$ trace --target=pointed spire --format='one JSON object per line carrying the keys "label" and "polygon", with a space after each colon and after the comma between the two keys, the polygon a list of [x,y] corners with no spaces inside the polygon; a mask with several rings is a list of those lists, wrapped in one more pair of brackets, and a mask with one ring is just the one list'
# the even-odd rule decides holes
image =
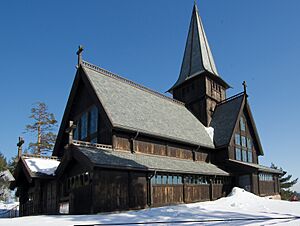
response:
{"label": "pointed spire", "polygon": [[208,42],[198,10],[197,5],[195,0],[194,5],[186,43],[184,55],[180,73],[179,77],[177,81],[169,91],[170,92],[174,88],[179,85],[183,82],[188,78],[192,76],[200,73],[206,71],[216,76],[219,76],[217,71],[211,51]]}

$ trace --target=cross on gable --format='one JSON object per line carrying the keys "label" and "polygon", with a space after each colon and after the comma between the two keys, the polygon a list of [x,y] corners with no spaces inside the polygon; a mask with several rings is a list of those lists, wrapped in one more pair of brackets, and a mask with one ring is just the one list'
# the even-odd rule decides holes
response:
{"label": "cross on gable", "polygon": [[81,64],[82,60],[82,53],[84,49],[82,45],[81,44],[78,48],[78,51],[76,53],[78,56],[78,66],[77,64],[78,68],[80,64]]}
{"label": "cross on gable", "polygon": [[247,92],[247,86],[246,81],[243,81],[242,86],[243,84],[244,90],[245,95]]}
{"label": "cross on gable", "polygon": [[17,145],[20,149],[24,143],[24,139],[21,137],[19,137],[19,143],[18,141]]}
{"label": "cross on gable", "polygon": [[72,144],[73,142],[73,132],[76,127],[77,127],[74,123],[73,121],[69,121],[69,126],[66,130],[65,132],[69,134],[69,144]]}
{"label": "cross on gable", "polygon": [[17,144],[18,148],[18,157],[20,158],[22,155],[22,145],[23,145],[25,141],[24,140],[22,137],[19,137],[19,140]]}

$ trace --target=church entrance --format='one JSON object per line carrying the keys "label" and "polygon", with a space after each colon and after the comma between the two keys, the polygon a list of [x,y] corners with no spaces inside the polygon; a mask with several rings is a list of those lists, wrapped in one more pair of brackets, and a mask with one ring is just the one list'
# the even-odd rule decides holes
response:
{"label": "church entrance", "polygon": [[243,175],[239,176],[238,184],[240,188],[242,188],[249,192],[251,192],[251,187],[252,189],[251,183],[251,179],[250,175]]}

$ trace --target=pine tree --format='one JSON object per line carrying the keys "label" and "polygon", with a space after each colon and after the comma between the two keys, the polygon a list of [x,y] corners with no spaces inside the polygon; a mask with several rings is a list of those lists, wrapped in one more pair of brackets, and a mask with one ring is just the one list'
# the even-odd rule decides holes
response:
{"label": "pine tree", "polygon": [[6,159],[2,153],[0,151],[0,172],[5,171],[7,169],[8,165]]}
{"label": "pine tree", "polygon": [[0,201],[5,201],[7,199],[9,192],[8,185],[9,187],[9,182],[4,179],[5,175],[4,171],[7,170],[8,166],[6,159],[2,153],[0,151]]}
{"label": "pine tree", "polygon": [[55,142],[56,136],[53,132],[57,125],[57,121],[55,118],[54,114],[48,112],[48,108],[46,104],[42,102],[37,102],[31,110],[31,113],[29,117],[33,120],[32,124],[26,125],[26,132],[33,133],[35,134],[37,139],[36,142],[33,142],[29,143],[29,150],[34,154],[40,155],[42,154],[46,154],[50,152],[51,152]]}
{"label": "pine tree", "polygon": [[12,157],[8,163],[8,167],[9,171],[13,174],[15,170],[17,163],[19,159],[18,156],[14,156],[16,157]]}
{"label": "pine tree", "polygon": [[285,171],[282,170],[284,169],[278,167],[274,164],[272,162],[271,167],[271,168],[275,169],[279,169],[284,173],[279,176],[280,189],[281,198],[285,200],[289,200],[290,198],[294,193],[295,192],[291,190],[292,186],[296,184],[298,180],[298,178],[291,180],[292,179],[292,175],[285,175],[288,173]]}

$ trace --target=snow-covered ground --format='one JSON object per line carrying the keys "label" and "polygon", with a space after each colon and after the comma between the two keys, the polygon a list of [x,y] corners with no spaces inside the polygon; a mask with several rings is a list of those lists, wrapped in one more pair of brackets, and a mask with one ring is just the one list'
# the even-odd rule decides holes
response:
{"label": "snow-covered ground", "polygon": [[[2,201],[0,201],[0,218],[5,218],[10,216],[10,214],[8,210],[10,210],[18,207],[19,206],[19,202],[12,202],[6,203]],[[1,223],[0,221],[0,225],[2,225]],[[18,211],[18,209],[15,210]]]}
{"label": "snow-covered ground", "polygon": [[[0,219],[0,225],[11,226],[31,225],[32,226],[61,226],[76,225],[99,224],[112,224],[116,225],[119,223],[130,225],[130,223],[141,222],[151,222],[192,221],[199,221],[191,223],[185,223],[187,225],[270,225],[300,225],[300,202],[290,202],[277,200],[273,200],[259,197],[238,188],[234,188],[231,194],[227,197],[211,202],[202,202],[198,203],[147,209],[138,211],[132,211],[110,214],[86,215],[46,216],[25,217],[10,219]],[[184,223],[176,224],[172,223],[152,224],[155,225],[183,225]],[[217,220],[232,219],[233,221],[222,222]],[[202,222],[207,220],[216,220],[218,221]],[[270,219],[272,218],[286,218],[284,219]]]}

